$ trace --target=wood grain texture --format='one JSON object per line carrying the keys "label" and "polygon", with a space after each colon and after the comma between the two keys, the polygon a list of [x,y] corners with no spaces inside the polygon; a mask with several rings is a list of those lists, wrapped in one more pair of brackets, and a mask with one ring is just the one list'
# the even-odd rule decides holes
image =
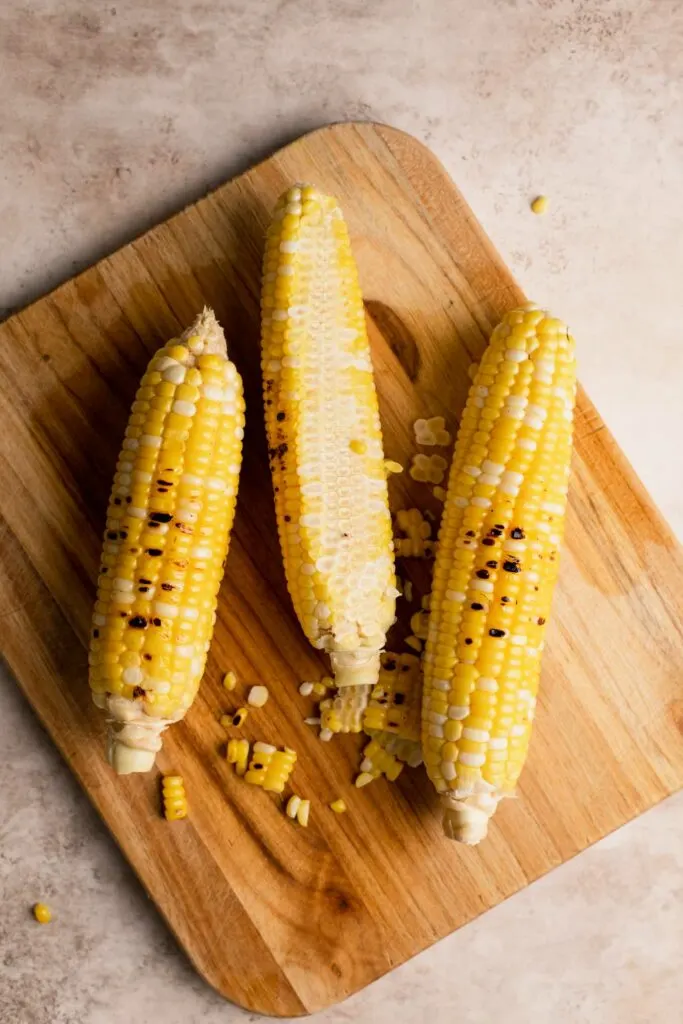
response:
{"label": "wood grain texture", "polygon": [[[311,705],[296,692],[300,680],[319,677],[324,665],[300,633],[286,593],[275,528],[261,412],[258,325],[259,268],[267,216],[279,193],[295,180],[308,180],[339,196],[346,214],[365,296],[388,456],[406,463],[413,451],[411,423],[419,416],[443,414],[454,429],[469,386],[467,368],[482,352],[492,326],[522,295],[438,161],[415,140],[392,129],[371,125],[337,125],[303,138],[1,325],[0,392],[4,420],[0,446],[0,625],[2,649],[21,686],[197,969],[225,996],[251,1009],[275,1015],[301,1015],[341,1000],[640,813],[683,784],[683,565],[678,547],[588,399],[581,393],[564,563],[548,640],[537,723],[519,798],[502,804],[486,842],[472,851],[443,840],[436,798],[422,772],[405,772],[397,784],[350,789],[361,739],[347,736],[322,745],[301,721]],[[192,807],[189,821],[169,825],[158,816],[158,776],[115,778],[102,757],[104,724],[89,699],[85,652],[107,496],[129,407],[141,372],[154,349],[185,326],[206,301],[226,328],[232,357],[245,378],[247,437],[237,516],[210,660],[199,697],[184,722],[167,733],[159,767],[184,774]],[[219,682],[228,667],[246,683],[266,682],[272,698],[244,727],[248,737],[287,742],[299,751],[294,787],[314,802],[309,830],[292,827],[273,798],[237,780],[219,753],[226,737],[217,720],[233,703]],[[393,508],[429,505],[427,489],[404,476],[390,481]],[[425,564],[405,563],[400,572],[425,586]],[[326,804],[343,793],[350,811],[337,817]]]}

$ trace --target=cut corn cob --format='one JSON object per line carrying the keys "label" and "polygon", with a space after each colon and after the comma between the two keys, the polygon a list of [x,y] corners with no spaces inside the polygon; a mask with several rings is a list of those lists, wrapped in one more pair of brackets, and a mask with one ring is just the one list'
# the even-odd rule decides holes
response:
{"label": "cut corn cob", "polygon": [[[291,188],[278,202],[267,238],[262,292],[262,362],[266,423],[278,526],[290,595],[303,630],[313,646],[329,653],[336,685],[340,690],[340,730],[354,728],[356,707],[365,700],[379,673],[379,655],[394,617],[396,595],[391,528],[381,432],[363,305],[346,226],[337,202],[309,186]],[[347,722],[347,700],[353,708]]]}
{"label": "cut corn cob", "polygon": [[260,741],[253,744],[251,761],[244,777],[246,782],[255,785],[260,786],[265,790],[271,792],[282,793],[292,771],[297,758],[296,752],[288,747],[281,751],[274,746]]}
{"label": "cut corn cob", "polygon": [[107,713],[109,721],[108,759],[118,774],[146,771],[152,768],[164,728],[183,717],[193,700],[204,670],[234,512],[241,457],[244,415],[241,380],[233,364],[228,360],[224,335],[211,310],[205,310],[179,339],[174,339],[153,356],[137,393],[122,446],[108,509],[89,657],[92,700]]}
{"label": "cut corn cob", "polygon": [[391,780],[397,776],[404,762],[415,768],[421,763],[420,726],[421,684],[419,658],[411,654],[394,654],[386,651],[382,656],[382,665],[378,682],[373,689],[370,701],[363,717],[363,730],[371,737],[371,741],[364,749],[361,771],[376,777],[383,773]]}
{"label": "cut corn cob", "polygon": [[429,775],[445,802],[445,834],[471,845],[483,838],[500,798],[512,794],[525,761],[536,700],[543,639],[558,568],[558,550],[562,538],[570,464],[575,383],[574,341],[564,324],[532,304],[507,314],[495,332],[480,364],[462,418],[453,459],[434,572],[427,646],[425,654],[422,729],[424,759]]}
{"label": "cut corn cob", "polygon": [[184,782],[182,776],[164,776],[162,782],[162,799],[164,815],[167,820],[172,821],[186,818],[188,813],[188,806]]}

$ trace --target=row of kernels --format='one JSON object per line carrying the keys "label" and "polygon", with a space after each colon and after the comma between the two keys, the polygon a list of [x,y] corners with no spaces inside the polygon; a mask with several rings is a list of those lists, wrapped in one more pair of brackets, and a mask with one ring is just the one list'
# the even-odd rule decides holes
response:
{"label": "row of kernels", "polygon": [[437,485],[441,484],[444,478],[446,470],[448,466],[447,460],[438,455],[433,455],[429,456],[422,454],[417,454],[412,457],[410,471],[410,475],[416,482],[430,482]]}
{"label": "row of kernels", "polygon": [[272,745],[258,741],[253,745],[250,765],[245,775],[245,781],[251,784],[260,786],[267,791],[279,793],[283,792],[297,758],[296,752],[286,747],[281,751]]}
{"label": "row of kernels", "polygon": [[428,446],[448,446],[452,440],[450,433],[445,429],[445,418],[438,416],[427,419],[419,419],[414,422],[413,427],[416,441],[419,445]]}
{"label": "row of kernels", "polygon": [[169,775],[162,778],[162,800],[164,815],[167,820],[178,820],[186,817],[188,812],[188,805],[183,778],[180,776],[171,776]]}

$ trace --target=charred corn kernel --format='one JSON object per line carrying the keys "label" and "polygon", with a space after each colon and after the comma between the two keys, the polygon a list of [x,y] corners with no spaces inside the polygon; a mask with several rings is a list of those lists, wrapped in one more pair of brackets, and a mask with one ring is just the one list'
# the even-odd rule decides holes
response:
{"label": "charred corn kernel", "polygon": [[312,645],[330,655],[339,701],[340,730],[353,729],[356,704],[365,700],[379,673],[379,655],[396,610],[392,534],[380,423],[362,299],[346,226],[337,202],[311,186],[294,186],[278,202],[267,237],[262,292],[262,366],[267,430],[278,527],[289,591],[302,628]]}
{"label": "charred corn kernel", "polygon": [[259,741],[252,746],[251,760],[245,776],[245,781],[251,784],[260,786],[266,791],[282,793],[290,776],[297,758],[296,752],[286,747],[281,751],[272,745]]}
{"label": "charred corn kernel", "polygon": [[175,775],[163,776],[162,783],[162,796],[163,810],[165,818],[170,821],[179,820],[187,817],[188,807],[183,777]]}
{"label": "charred corn kernel", "polygon": [[94,702],[105,711],[109,722],[108,759],[118,774],[150,770],[153,765],[164,728],[183,717],[194,699],[204,669],[234,513],[245,415],[241,381],[233,364],[228,360],[224,335],[211,310],[205,310],[179,339],[170,342],[153,356],[138,390],[121,449],[109,502],[101,566],[91,634],[89,679]]}
{"label": "charred corn kernel", "polygon": [[539,215],[543,214],[547,211],[549,204],[548,196],[540,195],[533,199],[530,205],[532,212]]}
{"label": "charred corn kernel", "polygon": [[250,688],[247,698],[248,704],[253,707],[260,708],[264,706],[268,700],[269,696],[269,691],[264,685],[257,685]]}
{"label": "charred corn kernel", "polygon": [[572,442],[572,423],[576,388],[574,342],[565,325],[531,303],[508,314],[494,332],[469,393],[455,447],[435,566],[424,670],[422,737],[428,774],[445,803],[445,834],[471,845],[481,840],[500,799],[512,793],[526,758],[537,693],[544,632],[558,570],[558,556],[563,530]]}
{"label": "charred corn kernel", "polygon": [[296,819],[299,825],[303,827],[307,827],[309,822],[310,814],[310,800],[306,799],[301,799],[296,814]]}
{"label": "charred corn kernel", "polygon": [[52,919],[52,913],[47,905],[41,902],[34,904],[32,911],[35,919],[38,923],[45,924],[50,923]]}
{"label": "charred corn kernel", "polygon": [[347,806],[344,800],[339,798],[334,801],[330,803],[330,807],[335,813],[340,814],[344,813],[347,809]]}
{"label": "charred corn kernel", "polygon": [[421,639],[414,635],[409,635],[405,640],[406,645],[416,651],[421,652],[423,645]]}
{"label": "charred corn kernel", "polygon": [[315,684],[312,682],[304,682],[300,684],[299,689],[300,694],[305,697],[309,696],[313,693]]}
{"label": "charred corn kernel", "polygon": [[249,741],[245,739],[235,739],[228,742],[226,752],[226,756],[228,763],[234,764],[237,776],[242,776],[246,773],[249,757]]}
{"label": "charred corn kernel", "polygon": [[232,726],[233,727],[241,727],[249,714],[249,709],[245,707],[240,707],[234,714],[225,716],[221,719],[221,723],[226,727]]}
{"label": "charred corn kernel", "polygon": [[401,464],[393,460],[384,460],[384,470],[387,475],[399,474],[403,472],[404,468]]}
{"label": "charred corn kernel", "polygon": [[[376,748],[384,750],[397,760],[415,767],[421,763],[422,757],[420,742],[420,716],[421,694],[420,660],[415,655],[386,652],[382,656],[382,665],[378,682],[372,692],[370,701],[363,718],[363,727],[376,746],[370,747],[370,756]],[[368,758],[368,746],[363,755]]]}
{"label": "charred corn kernel", "polygon": [[362,788],[370,783],[374,780],[375,776],[367,772],[361,772],[356,778],[354,784],[356,788]]}
{"label": "charred corn kernel", "polygon": [[224,675],[222,683],[224,688],[228,691],[231,691],[235,689],[237,684],[237,678],[234,672],[229,671]]}
{"label": "charred corn kernel", "polygon": [[286,815],[292,819],[296,819],[300,807],[302,802],[302,798],[294,794],[289,799],[286,805]]}

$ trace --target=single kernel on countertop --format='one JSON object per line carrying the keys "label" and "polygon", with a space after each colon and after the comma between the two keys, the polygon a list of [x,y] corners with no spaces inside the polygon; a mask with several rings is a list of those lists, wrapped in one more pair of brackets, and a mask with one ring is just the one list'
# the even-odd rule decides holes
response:
{"label": "single kernel on countertop", "polygon": [[255,685],[250,688],[247,698],[247,703],[253,707],[259,708],[264,706],[268,700],[269,696],[269,691],[264,685]]}
{"label": "single kernel on countertop", "polygon": [[412,602],[413,598],[413,584],[411,580],[406,580],[404,584],[404,591],[403,591],[405,599],[409,602]]}
{"label": "single kernel on countertop", "polygon": [[547,211],[549,203],[548,197],[544,195],[539,195],[531,202],[530,207],[533,212],[538,215],[543,214]]}
{"label": "single kernel on countertop", "polygon": [[297,822],[303,827],[307,827],[309,822],[310,810],[310,800],[306,799],[302,799],[299,805],[296,816]]}
{"label": "single kernel on countertop", "polygon": [[388,475],[395,474],[399,474],[403,472],[404,467],[399,463],[393,460],[385,460],[384,465],[385,473]]}
{"label": "single kernel on countertop", "polygon": [[230,691],[234,690],[237,684],[237,677],[233,671],[228,671],[223,678],[223,686],[226,690]]}
{"label": "single kernel on countertop", "polygon": [[324,728],[320,730],[319,739],[323,742],[329,742],[333,738],[334,734],[332,730],[328,728]]}
{"label": "single kernel on countertop", "polygon": [[368,772],[361,772],[355,779],[355,788],[361,788],[367,785],[372,782],[374,777]]}
{"label": "single kernel on countertop", "polygon": [[413,635],[409,635],[405,640],[406,645],[419,652],[423,651],[422,650],[422,644],[421,640],[417,637]]}
{"label": "single kernel on countertop", "polygon": [[300,797],[294,794],[289,799],[286,805],[286,813],[288,817],[295,819],[302,801]]}
{"label": "single kernel on countertop", "polygon": [[301,695],[306,697],[312,695],[314,688],[314,683],[310,682],[302,682],[298,688]]}
{"label": "single kernel on countertop", "polygon": [[42,924],[50,923],[52,919],[52,914],[48,906],[43,903],[36,903],[32,909],[33,914],[36,921]]}
{"label": "single kernel on countertop", "polygon": [[335,813],[339,814],[343,813],[348,809],[343,799],[339,798],[334,801],[330,803],[330,807]]}
{"label": "single kernel on countertop", "polygon": [[247,717],[249,712],[246,707],[240,707],[234,714],[230,720],[230,725],[237,727],[241,726],[244,722]]}

